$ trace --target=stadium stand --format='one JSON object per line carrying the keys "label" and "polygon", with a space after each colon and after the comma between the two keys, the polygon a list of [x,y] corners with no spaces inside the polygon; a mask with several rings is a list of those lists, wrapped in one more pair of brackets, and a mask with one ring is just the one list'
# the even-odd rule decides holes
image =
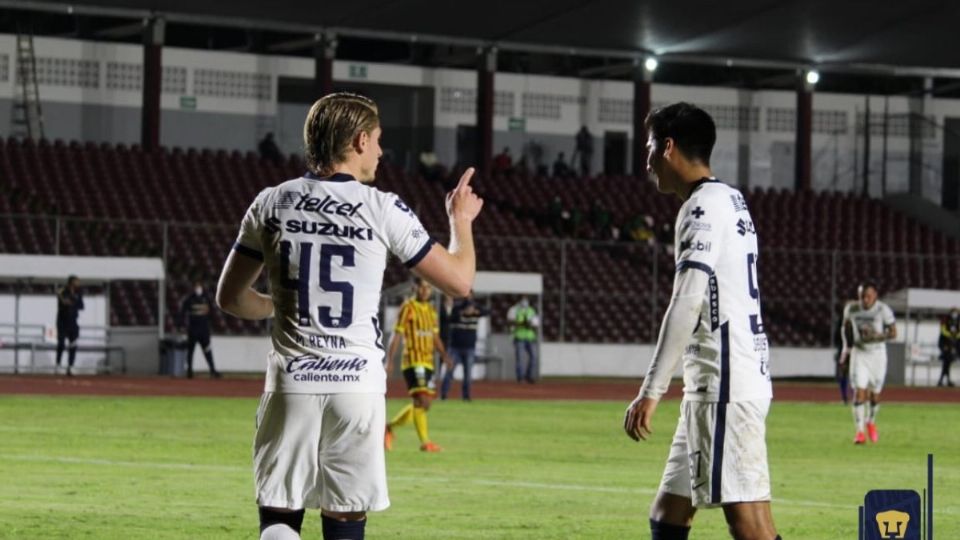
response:
{"label": "stadium stand", "polygon": [[[165,243],[169,271],[167,328],[174,328],[176,307],[196,276],[213,282],[245,208],[260,189],[302,174],[303,164],[295,155],[279,166],[248,153],[173,148],[147,153],[138,146],[0,139],[0,252],[162,256]],[[669,297],[674,262],[666,246],[636,242],[589,242],[602,235],[585,220],[561,242],[545,215],[556,194],[566,208],[586,216],[593,204],[601,204],[621,226],[640,213],[650,215],[656,224],[672,222],[680,202],[658,194],[653,184],[630,177],[562,178],[497,175],[474,182],[489,204],[477,225],[479,269],[541,273],[545,277],[544,338],[586,342],[650,342]],[[746,194],[764,250],[761,278],[768,332],[774,344],[829,346],[831,297],[842,303],[862,277],[853,269],[876,268],[875,278],[889,291],[908,285],[958,289],[960,268],[944,256],[960,254],[960,241],[911,221],[874,200],[843,193],[813,193],[755,189]],[[444,231],[443,186],[385,163],[380,166],[377,187],[400,194],[432,231]],[[156,285],[120,282],[112,285],[111,302],[113,325],[156,325]],[[266,325],[217,314],[212,319],[216,333],[263,333]],[[517,299],[502,295],[492,299],[493,329],[505,328],[505,310]],[[407,272],[394,260],[385,277],[386,286],[404,281]]]}

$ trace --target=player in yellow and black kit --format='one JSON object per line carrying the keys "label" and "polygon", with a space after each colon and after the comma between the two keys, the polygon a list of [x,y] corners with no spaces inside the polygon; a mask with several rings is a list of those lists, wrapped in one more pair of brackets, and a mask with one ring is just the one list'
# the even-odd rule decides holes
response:
{"label": "player in yellow and black kit", "polygon": [[434,373],[434,350],[439,351],[447,368],[452,369],[453,365],[439,337],[438,316],[430,301],[433,291],[431,285],[418,277],[415,281],[415,296],[405,301],[401,308],[393,336],[388,349],[386,371],[390,374],[392,361],[402,340],[404,346],[401,367],[412,402],[401,410],[386,427],[385,444],[387,450],[391,450],[393,443],[393,428],[405,425],[412,420],[421,442],[421,451],[437,452],[442,449],[428,438],[427,413],[432,398],[435,394],[433,377]]}

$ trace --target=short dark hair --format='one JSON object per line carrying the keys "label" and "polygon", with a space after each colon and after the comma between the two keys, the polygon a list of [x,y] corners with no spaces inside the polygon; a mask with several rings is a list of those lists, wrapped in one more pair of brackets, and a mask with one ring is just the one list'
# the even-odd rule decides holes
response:
{"label": "short dark hair", "polygon": [[67,279],[67,284],[69,285],[72,281],[80,279],[75,275],[69,275]]}
{"label": "short dark hair", "polygon": [[708,166],[711,154],[716,140],[716,126],[710,115],[702,109],[692,104],[684,102],[678,102],[665,107],[658,108],[650,112],[645,120],[644,125],[661,147],[666,138],[671,138],[681,153],[689,159],[699,161]]}
{"label": "short dark hair", "polygon": [[866,279],[860,282],[858,287],[858,291],[860,290],[864,290],[868,288],[873,288],[879,294],[879,288],[876,281],[872,279]]}
{"label": "short dark hair", "polygon": [[326,95],[315,102],[308,113],[304,127],[305,160],[309,170],[320,175],[327,175],[332,173],[335,166],[345,161],[349,149],[355,137],[361,132],[370,133],[379,126],[378,108],[373,100],[357,94],[341,92]]}

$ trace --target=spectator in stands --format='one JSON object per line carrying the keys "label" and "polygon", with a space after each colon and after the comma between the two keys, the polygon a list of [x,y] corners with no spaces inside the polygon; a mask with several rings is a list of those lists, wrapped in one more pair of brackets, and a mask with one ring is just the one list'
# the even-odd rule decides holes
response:
{"label": "spectator in stands", "polygon": [[594,146],[593,137],[586,126],[582,126],[575,136],[575,150],[573,158],[574,164],[579,156],[580,170],[580,175],[584,177],[589,176]]}
{"label": "spectator in stands", "polygon": [[183,327],[187,330],[188,341],[186,358],[187,364],[187,378],[193,378],[193,355],[196,344],[200,344],[212,378],[220,378],[221,374],[215,369],[210,338],[210,318],[212,303],[205,291],[201,281],[197,280],[193,283],[194,291],[181,302],[181,318]]}
{"label": "spectator in stands", "polygon": [[556,159],[553,164],[552,172],[552,176],[556,178],[565,178],[571,176],[572,170],[566,162],[564,152],[559,152]]}
{"label": "spectator in stands", "polygon": [[595,199],[591,207],[589,217],[591,225],[593,229],[594,237],[600,239],[607,239],[609,236],[609,231],[612,220],[612,214],[599,199]]}
{"label": "spectator in stands", "polygon": [[[471,394],[472,368],[475,360],[478,322],[480,318],[489,315],[489,311],[477,304],[471,292],[467,297],[458,301],[454,306],[451,315],[451,334],[450,353],[455,364],[461,364],[463,371],[462,391],[461,395],[464,401],[471,401]],[[452,383],[454,369],[449,369],[445,375],[441,387],[441,399],[446,400]]]}
{"label": "spectator in stands", "polygon": [[79,332],[78,317],[79,311],[84,309],[83,297],[79,289],[79,277],[72,275],[68,277],[66,285],[58,291],[57,332],[56,371],[60,370],[62,354],[66,346],[68,350],[68,359],[67,376],[73,376],[72,369],[75,362]]}
{"label": "spectator in stands", "polygon": [[419,171],[422,177],[429,181],[442,181],[446,175],[445,167],[439,163],[437,156],[433,151],[419,153]]}
{"label": "spectator in stands", "polygon": [[955,386],[950,377],[950,365],[956,357],[958,344],[960,341],[960,310],[954,307],[948,315],[942,318],[940,326],[940,335],[939,340],[940,358],[942,362],[942,371],[938,381],[937,386]]}
{"label": "spectator in stands", "polygon": [[547,176],[548,172],[547,167],[543,162],[543,156],[544,152],[543,147],[540,143],[532,139],[530,139],[526,144],[523,152],[525,157],[529,158],[528,164],[532,169],[535,176]]}
{"label": "spectator in stands", "polygon": [[494,172],[505,174],[512,172],[513,168],[513,162],[509,147],[504,147],[501,153],[496,155],[493,162],[493,168]]}
{"label": "spectator in stands", "polygon": [[282,153],[274,140],[274,135],[272,132],[268,132],[263,139],[259,142],[258,147],[259,152],[262,159],[269,161],[279,166],[283,163],[284,157]]}
{"label": "spectator in stands", "polygon": [[[535,309],[531,306],[527,297],[522,297],[520,301],[508,309],[507,318],[513,335],[515,351],[516,377],[518,382],[526,381],[531,384],[535,383],[538,335],[539,318]],[[523,366],[523,351],[527,353],[528,359],[525,370]]]}
{"label": "spectator in stands", "polygon": [[655,238],[653,227],[654,223],[651,216],[644,214],[638,214],[627,224],[627,229],[629,237],[632,241],[647,243],[653,245]]}

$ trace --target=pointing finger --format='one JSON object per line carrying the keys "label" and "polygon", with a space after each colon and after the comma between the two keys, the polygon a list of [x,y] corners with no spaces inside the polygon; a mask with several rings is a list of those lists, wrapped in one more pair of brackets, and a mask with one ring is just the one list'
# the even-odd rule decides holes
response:
{"label": "pointing finger", "polygon": [[456,189],[458,190],[463,187],[468,186],[475,171],[474,167],[470,167],[464,172],[459,181]]}

